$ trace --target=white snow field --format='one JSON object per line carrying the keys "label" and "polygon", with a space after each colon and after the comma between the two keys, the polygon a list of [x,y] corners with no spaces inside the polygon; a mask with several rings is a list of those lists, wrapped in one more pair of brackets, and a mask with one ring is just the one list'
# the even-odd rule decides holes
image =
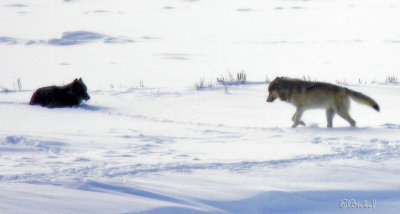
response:
{"label": "white snow field", "polygon": [[[113,0],[57,0],[1,0],[0,8],[0,213],[286,213],[397,213],[400,209],[400,87],[395,78],[400,76],[400,2],[395,0],[291,0]],[[349,88],[366,94],[376,100],[381,108],[380,112],[352,101],[351,115],[358,122],[355,128],[336,115],[332,129],[326,128],[325,111],[312,109],[304,114],[305,127],[290,128],[295,107],[281,101],[267,103],[267,78],[272,81],[277,75],[345,84]],[[66,84],[79,77],[86,83],[91,99],[77,107],[52,109],[28,105],[32,94],[38,87]],[[216,78],[229,72],[233,75],[243,70],[247,76],[247,84],[231,85],[226,88],[216,83]],[[214,85],[197,90],[193,85],[202,79]]]}

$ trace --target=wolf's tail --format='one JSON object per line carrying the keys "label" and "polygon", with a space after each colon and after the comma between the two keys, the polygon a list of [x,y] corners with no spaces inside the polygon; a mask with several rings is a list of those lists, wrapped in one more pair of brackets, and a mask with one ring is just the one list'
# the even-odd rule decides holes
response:
{"label": "wolf's tail", "polygon": [[376,101],[375,101],[371,98],[366,95],[362,94],[362,93],[351,90],[346,88],[346,91],[349,96],[355,101],[361,104],[364,104],[370,106],[375,109],[375,110],[379,112],[380,110],[380,108]]}

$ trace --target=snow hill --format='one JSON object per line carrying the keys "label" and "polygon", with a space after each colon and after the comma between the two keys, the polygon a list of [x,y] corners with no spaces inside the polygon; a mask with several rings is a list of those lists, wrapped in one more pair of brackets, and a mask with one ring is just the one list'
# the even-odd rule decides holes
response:
{"label": "snow hill", "polygon": [[[396,213],[400,208],[400,122],[399,107],[400,87],[396,82],[400,70],[399,55],[400,29],[395,27],[400,17],[400,3],[393,0],[284,1],[194,0],[105,1],[67,0],[61,1],[39,0],[5,0],[0,3],[0,167],[0,213],[366,213]],[[287,76],[342,84],[374,98],[382,108],[379,113],[368,107],[352,102],[351,114],[359,126],[353,129],[339,117],[335,117],[332,129],[326,128],[325,112],[321,110],[307,110],[303,117],[306,127],[290,128],[294,107],[281,101],[266,103],[268,80],[278,76]],[[35,89],[42,86],[66,84],[81,76],[88,88],[91,99],[78,107],[51,109],[28,105],[30,98]],[[243,70],[247,76],[245,84],[229,84],[226,88],[216,82],[216,78],[234,76]],[[193,85],[202,80],[209,86],[197,90]],[[362,207],[365,203],[374,207]]]}

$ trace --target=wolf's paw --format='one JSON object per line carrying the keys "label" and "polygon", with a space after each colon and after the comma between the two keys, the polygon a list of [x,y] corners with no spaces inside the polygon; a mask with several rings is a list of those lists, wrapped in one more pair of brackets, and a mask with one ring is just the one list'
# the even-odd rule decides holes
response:
{"label": "wolf's paw", "polygon": [[292,126],[292,128],[295,128],[299,125],[305,126],[306,124],[302,121],[298,121],[300,122],[294,122]]}

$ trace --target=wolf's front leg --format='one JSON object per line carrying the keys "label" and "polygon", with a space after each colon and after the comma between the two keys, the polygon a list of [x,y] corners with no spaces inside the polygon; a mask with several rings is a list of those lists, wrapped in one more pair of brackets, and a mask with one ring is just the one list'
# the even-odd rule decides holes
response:
{"label": "wolf's front leg", "polygon": [[299,124],[304,125],[306,124],[302,121],[301,122],[301,117],[304,111],[305,110],[301,107],[297,107],[297,109],[293,117],[294,117],[292,128],[296,128]]}
{"label": "wolf's front leg", "polygon": [[[298,111],[296,111],[292,117],[292,121],[295,122],[295,121]],[[305,126],[305,123],[301,120],[300,119],[298,124]]]}

